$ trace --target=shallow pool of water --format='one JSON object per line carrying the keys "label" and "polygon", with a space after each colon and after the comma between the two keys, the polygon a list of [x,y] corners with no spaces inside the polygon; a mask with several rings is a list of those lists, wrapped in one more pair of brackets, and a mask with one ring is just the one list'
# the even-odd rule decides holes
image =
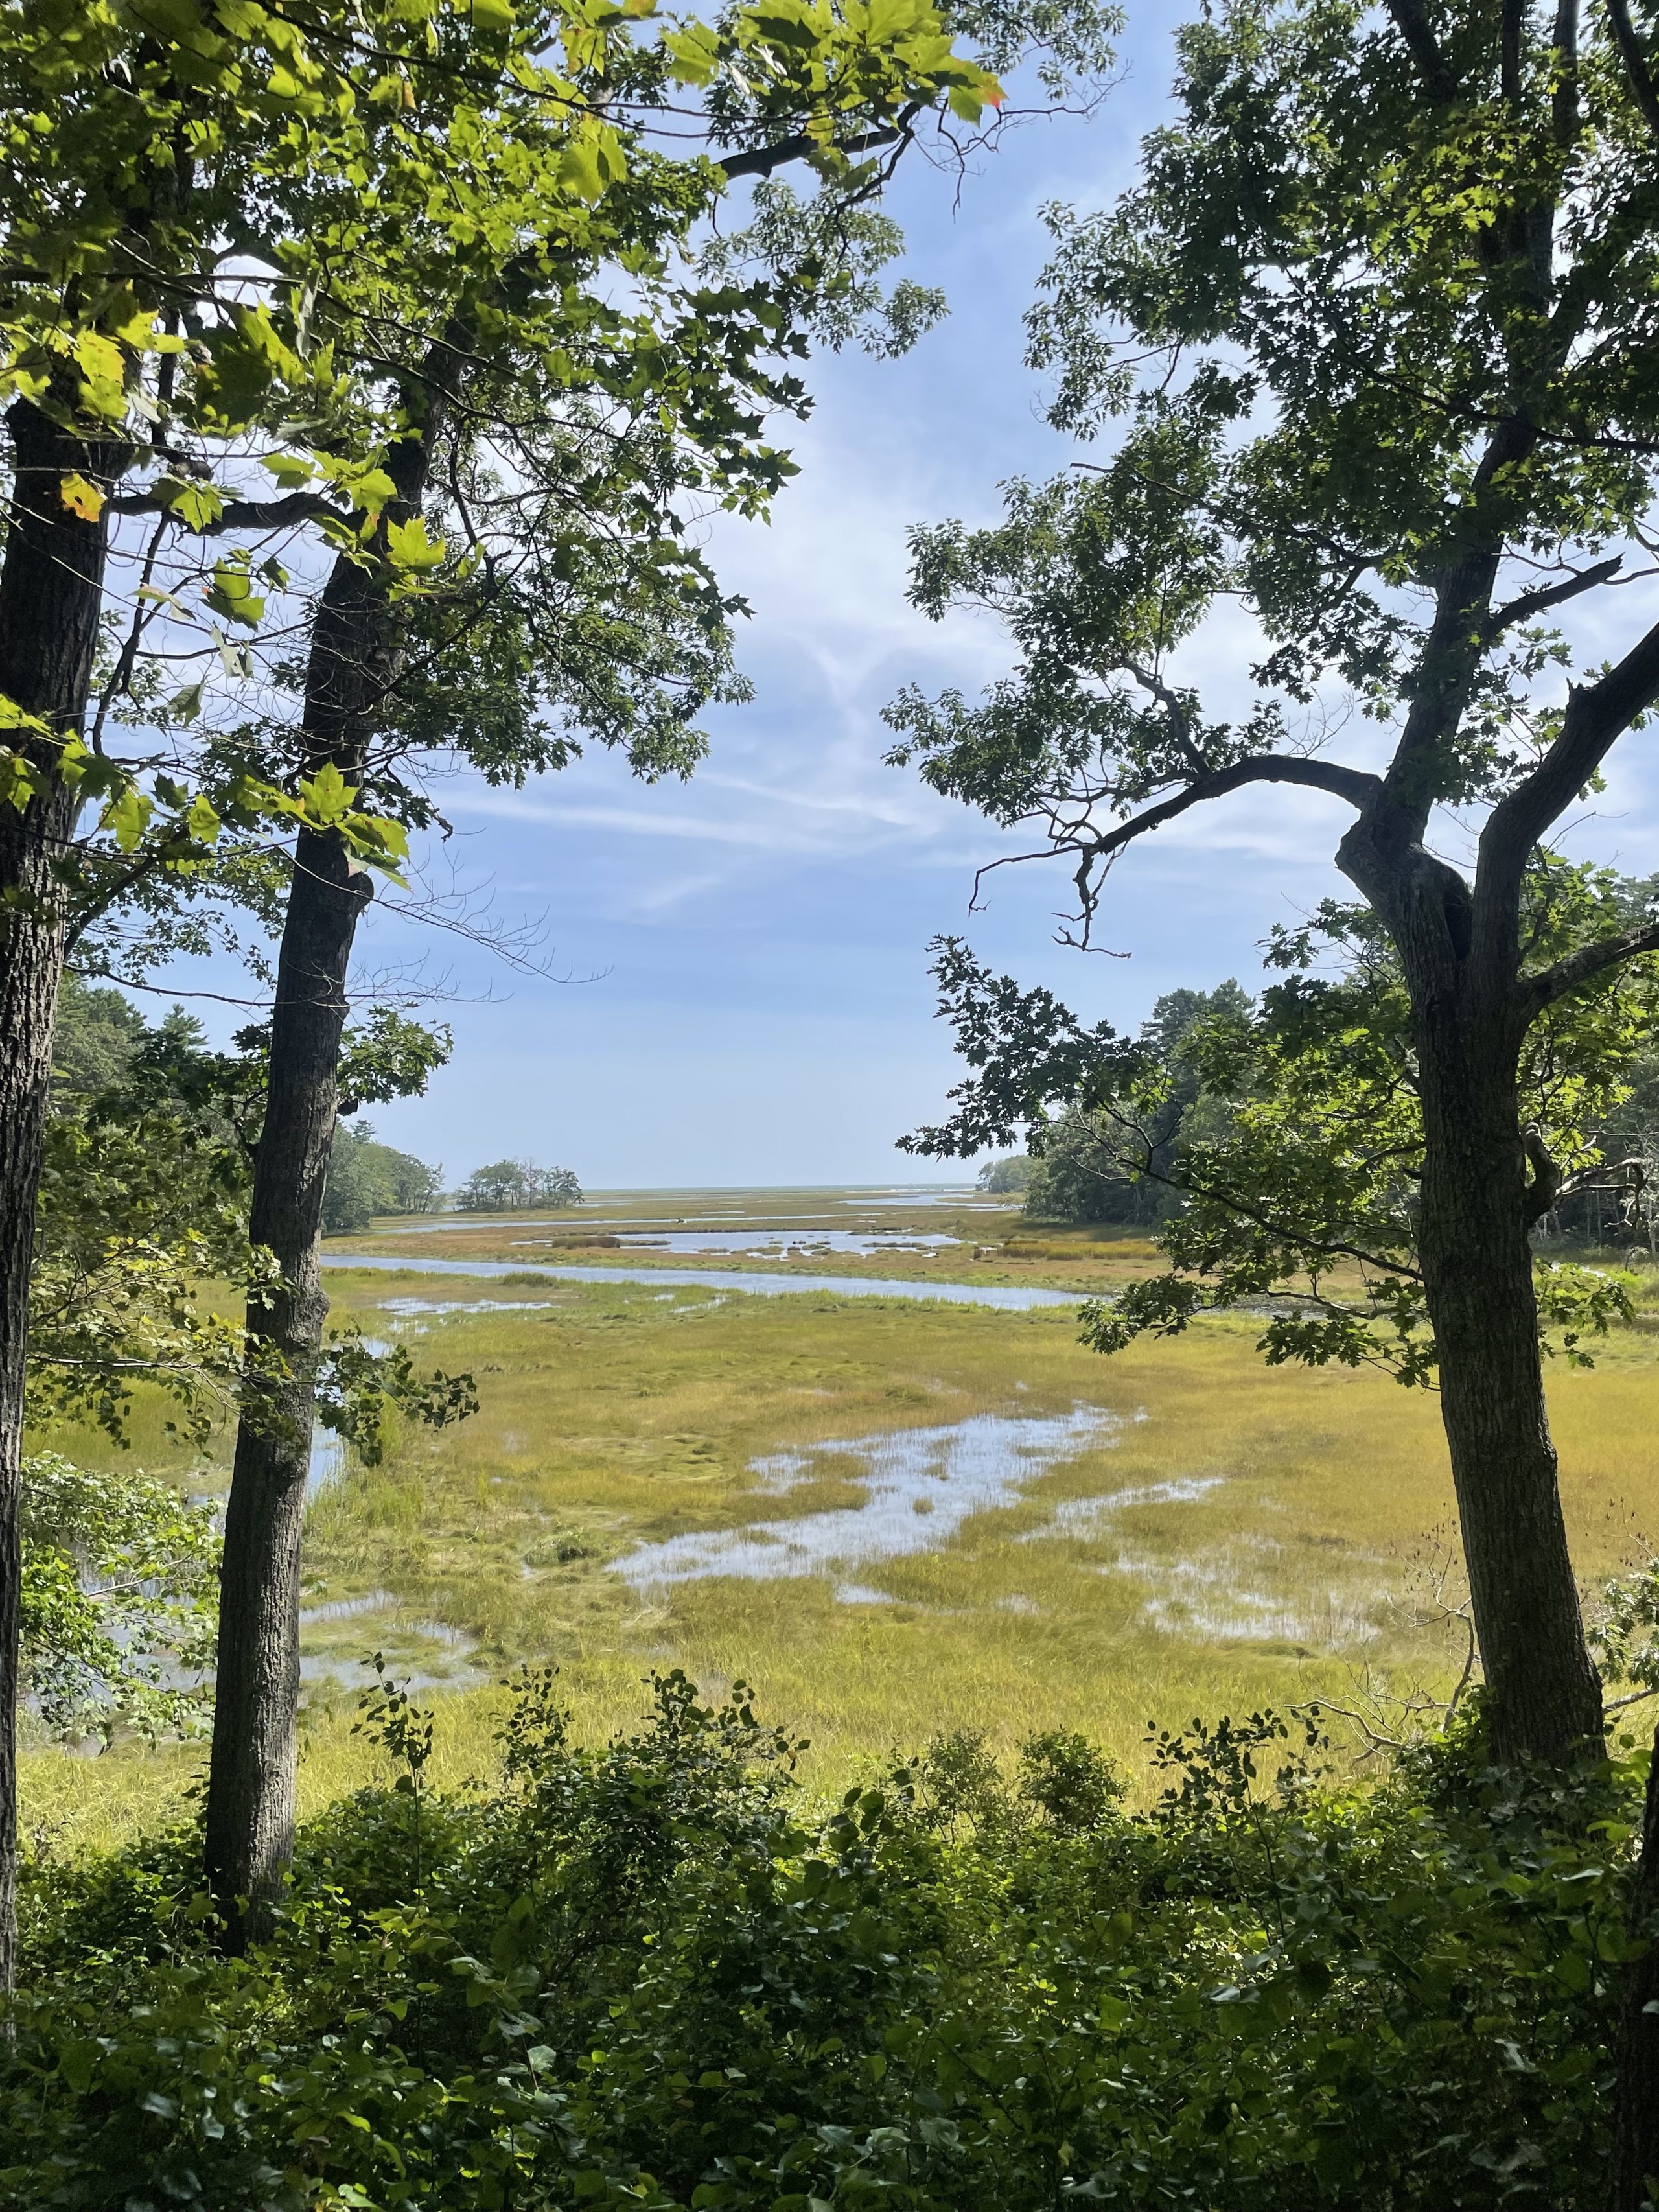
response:
{"label": "shallow pool of water", "polygon": [[[638,1589],[718,1576],[765,1579],[807,1576],[939,1548],[971,1515],[1015,1502],[1024,1484],[1061,1462],[1113,1440],[1120,1420],[1106,1409],[1079,1405],[1060,1417],[978,1415],[950,1425],[884,1432],[849,1441],[832,1441],[769,1455],[752,1463],[766,1488],[781,1493],[826,1469],[826,1462],[855,1459],[868,1494],[860,1504],[786,1520],[757,1522],[737,1529],[689,1534],[640,1547],[617,1564],[617,1571]],[[849,1580],[837,1591],[845,1602],[878,1602],[884,1594]]]}
{"label": "shallow pool of water", "polygon": [[979,1305],[1008,1311],[1079,1304],[1091,1293],[1042,1289],[799,1274],[781,1275],[708,1269],[663,1269],[623,1266],[574,1266],[560,1264],[424,1258],[399,1255],[324,1255],[322,1267],[492,1278],[512,1276],[598,1283],[662,1284],[665,1281],[768,1296],[811,1294],[885,1297]]}

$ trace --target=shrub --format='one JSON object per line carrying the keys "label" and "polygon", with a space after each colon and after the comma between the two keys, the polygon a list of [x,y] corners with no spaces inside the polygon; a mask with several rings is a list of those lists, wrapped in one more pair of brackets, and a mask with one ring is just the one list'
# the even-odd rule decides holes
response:
{"label": "shrub", "polygon": [[244,1962],[219,1958],[185,1837],[74,1869],[37,1869],[26,1896],[27,1988],[0,2069],[0,2197],[15,2207],[517,2207],[814,2212],[826,2205],[909,2212],[1028,2212],[1079,2203],[1249,2212],[1538,2204],[1572,2212],[1600,2202],[1611,1984],[1621,1959],[1625,1842],[1638,1774],[1613,1768],[1563,1794],[1486,1773],[1471,1734],[1361,1793],[1322,1784],[1316,1734],[1268,1714],[1160,1738],[1154,1751],[1168,1787],[1151,1815],[1126,1814],[1118,1778],[1078,1737],[1038,1739],[1009,1780],[972,1738],[956,1738],[826,1808],[808,1803],[793,1773],[798,1746],[758,1721],[743,1688],[714,1710],[678,1674],[658,1680],[649,1723],[599,1750],[567,1741],[550,1676],[523,1677],[499,1790],[437,1799],[425,1787],[422,1716],[382,1691],[367,1721],[402,1767],[394,1787],[361,1792],[304,1832],[289,1904],[270,1944]]}

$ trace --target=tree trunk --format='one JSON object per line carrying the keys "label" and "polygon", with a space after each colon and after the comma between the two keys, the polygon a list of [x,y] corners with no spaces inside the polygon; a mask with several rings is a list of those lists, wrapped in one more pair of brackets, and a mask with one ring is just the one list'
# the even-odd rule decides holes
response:
{"label": "tree trunk", "polygon": [[1638,1860],[1626,1917],[1629,1934],[1645,1948],[1626,1966],[1621,1998],[1609,2212],[1644,2212],[1650,2202],[1649,2179],[1659,2189],[1659,1731],[1656,1731],[1652,1763],[1648,1779]]}
{"label": "tree trunk", "polygon": [[241,1416],[224,1534],[213,1737],[205,1837],[208,1877],[237,1950],[264,1932],[291,1854],[296,1753],[300,1547],[314,1417],[314,1375],[328,1309],[319,1263],[322,1203],[336,1115],[338,1049],[347,1008],[346,978],[357,920],[371,893],[368,880],[335,836],[307,831],[299,838],[278,967],[265,1115],[256,1160],[250,1237],[279,1261],[285,1285],[272,1303],[250,1302],[246,1327],[258,1346],[277,1355],[287,1372],[272,1394]]}
{"label": "tree trunk", "polygon": [[1560,1503],[1557,1456],[1549,1430],[1528,1225],[1528,1164],[1520,1132],[1516,1075],[1517,1042],[1506,1014],[1482,1020],[1450,993],[1413,991],[1425,1145],[1419,1242],[1426,1297],[1437,1346],[1442,1405],[1484,1673],[1491,1754],[1501,1764],[1523,1758],[1563,1765],[1601,1751],[1601,1686],[1587,1650]]}
{"label": "tree trunk", "polygon": [[[16,1853],[15,1707],[18,1692],[21,1464],[30,1268],[63,946],[63,925],[51,869],[73,833],[79,811],[72,789],[58,781],[21,811],[0,803],[0,1990],[14,1984]],[[106,526],[75,516],[58,496],[62,477],[72,471],[107,484],[111,457],[70,437],[22,401],[8,414],[16,466],[0,582],[0,695],[60,732],[84,728],[106,552]],[[0,739],[52,775],[58,757],[54,748],[6,729]]]}
{"label": "tree trunk", "polygon": [[[287,1286],[272,1305],[249,1304],[249,1334],[279,1354],[288,1373],[274,1400],[244,1410],[239,1428],[225,1532],[213,1738],[206,1815],[206,1871],[233,1951],[262,1937],[291,1858],[297,1741],[301,1538],[315,1411],[315,1372],[328,1309],[319,1266],[323,1198],[337,1105],[337,1070],[352,942],[372,886],[335,836],[305,833],[299,839],[279,959],[265,1116],[256,1158],[250,1235],[277,1258]],[[354,783],[398,671],[397,623],[380,574],[339,558],[319,606],[307,672],[305,721],[307,766],[331,762]],[[417,512],[424,488],[428,447],[420,436],[394,446],[386,463],[400,497],[387,511],[394,520]]]}

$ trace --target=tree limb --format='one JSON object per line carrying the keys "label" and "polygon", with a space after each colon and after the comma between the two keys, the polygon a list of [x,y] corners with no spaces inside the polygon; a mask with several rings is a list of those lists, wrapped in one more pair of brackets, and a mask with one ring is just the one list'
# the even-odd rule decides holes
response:
{"label": "tree limb", "polygon": [[[781,168],[823,154],[826,149],[819,142],[802,133],[771,145],[711,155],[710,159],[731,178],[749,176],[769,177]],[[859,154],[897,143],[904,133],[895,126],[866,132],[835,149],[842,154]]]}
{"label": "tree limb", "polygon": [[1607,0],[1607,8],[1615,40],[1638,105],[1651,131],[1659,137],[1659,97],[1641,43],[1632,20],[1627,0]]}
{"label": "tree limb", "polygon": [[1447,103],[1456,97],[1458,88],[1442,52],[1420,0],[1387,0],[1388,11],[1407,46],[1431,97],[1438,103]]}
{"label": "tree limb", "polygon": [[[265,530],[283,527],[290,524],[327,518],[349,521],[349,513],[317,492],[296,491],[270,501],[227,501],[218,517],[201,526],[188,526],[195,535],[216,535],[228,530]],[[109,511],[118,514],[167,515],[171,511],[167,503],[152,493],[137,493],[113,497],[106,502]]]}
{"label": "tree limb", "polygon": [[1483,640],[1491,641],[1510,628],[1613,580],[1623,566],[1624,556],[1616,556],[1556,585],[1522,593],[1488,615],[1482,629]]}
{"label": "tree limb", "polygon": [[1196,779],[1182,791],[1091,841],[1078,836],[1066,841],[1099,860],[1111,856],[1139,836],[1158,829],[1199,805],[1255,783],[1286,783],[1323,791],[1361,810],[1384,789],[1380,777],[1368,772],[1293,755],[1266,755],[1246,759]]}
{"label": "tree limb", "polygon": [[1518,884],[1532,847],[1594,775],[1616,740],[1659,696],[1659,624],[1655,625],[1593,685],[1571,688],[1560,732],[1537,768],[1495,807],[1482,833],[1477,882],[1483,894],[1489,884],[1493,896],[1504,895]]}
{"label": "tree limb", "polygon": [[1133,662],[1125,663],[1128,674],[1164,708],[1176,748],[1196,778],[1211,774],[1210,767],[1194,739],[1190,718],[1176,693],[1152,671],[1147,671]]}
{"label": "tree limb", "polygon": [[1522,979],[1516,989],[1527,1019],[1530,1023],[1543,1009],[1594,976],[1632,958],[1659,951],[1659,921],[1656,921],[1614,938],[1602,939],[1584,946],[1549,968]]}
{"label": "tree limb", "polygon": [[1522,37],[1527,0],[1504,0],[1500,32],[1500,76],[1502,97],[1510,107],[1519,110],[1522,97]]}
{"label": "tree limb", "polygon": [[1552,35],[1558,76],[1553,93],[1552,112],[1557,143],[1568,146],[1578,137],[1581,121],[1577,77],[1579,20],[1579,0],[1559,0]]}

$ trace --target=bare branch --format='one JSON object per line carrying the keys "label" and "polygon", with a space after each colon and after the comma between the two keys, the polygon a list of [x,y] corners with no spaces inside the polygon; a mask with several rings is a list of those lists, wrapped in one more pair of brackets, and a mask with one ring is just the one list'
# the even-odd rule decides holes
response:
{"label": "bare branch", "polygon": [[1255,783],[1286,783],[1323,791],[1361,810],[1382,793],[1382,779],[1368,772],[1293,755],[1265,755],[1245,759],[1194,780],[1182,791],[1097,837],[1088,839],[1079,834],[1066,841],[1098,860],[1109,858],[1139,836],[1158,829],[1197,805]]}

